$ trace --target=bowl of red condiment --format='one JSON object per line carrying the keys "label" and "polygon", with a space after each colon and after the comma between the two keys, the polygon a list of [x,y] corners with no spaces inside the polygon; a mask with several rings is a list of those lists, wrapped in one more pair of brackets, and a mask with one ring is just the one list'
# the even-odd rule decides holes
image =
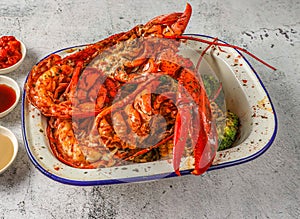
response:
{"label": "bowl of red condiment", "polygon": [[19,40],[13,36],[1,36],[0,39],[0,74],[6,74],[15,70],[20,66],[24,59],[26,55],[26,48],[24,44]]}
{"label": "bowl of red condiment", "polygon": [[16,81],[6,76],[4,76],[0,75],[0,118],[4,117],[5,116],[13,110],[16,106],[17,105],[20,98],[20,88]]}

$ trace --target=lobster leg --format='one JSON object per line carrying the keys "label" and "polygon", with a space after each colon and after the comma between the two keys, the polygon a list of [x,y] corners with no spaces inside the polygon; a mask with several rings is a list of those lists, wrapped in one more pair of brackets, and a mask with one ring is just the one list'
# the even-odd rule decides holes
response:
{"label": "lobster leg", "polygon": [[136,90],[129,95],[123,99],[104,109],[96,116],[94,124],[92,133],[97,133],[97,127],[102,118],[115,110],[119,109],[123,107],[132,101],[141,91],[145,89],[145,87],[157,78],[150,75],[146,74],[142,76],[133,80],[133,82],[127,82],[130,83],[141,83]]}
{"label": "lobster leg", "polygon": [[78,62],[74,70],[74,73],[73,74],[70,82],[69,85],[66,90],[65,93],[73,93],[75,88],[76,88],[80,75],[81,71],[83,67],[83,62]]}

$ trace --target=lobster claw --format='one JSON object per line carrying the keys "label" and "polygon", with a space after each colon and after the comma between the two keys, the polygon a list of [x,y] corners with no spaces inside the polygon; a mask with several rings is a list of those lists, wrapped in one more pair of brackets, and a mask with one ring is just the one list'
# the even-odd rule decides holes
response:
{"label": "lobster claw", "polygon": [[204,90],[201,92],[200,96],[201,102],[197,104],[194,102],[192,97],[188,96],[183,86],[179,85],[178,92],[177,100],[177,104],[178,112],[176,118],[174,134],[173,162],[173,166],[175,173],[179,176],[181,175],[179,169],[182,156],[183,156],[188,137],[190,137],[194,152],[194,169],[191,173],[194,175],[200,175],[208,169],[212,163],[216,153],[218,145],[217,133],[215,124],[211,119],[210,103]]}
{"label": "lobster claw", "polygon": [[192,138],[192,144],[195,145],[197,138],[196,134],[200,132],[198,127],[199,121],[199,114],[197,113],[198,109],[196,104],[181,83],[179,83],[176,105],[178,110],[176,117],[174,135],[173,162],[173,166],[174,170],[177,175],[181,175],[179,170],[181,159],[183,155],[187,140],[190,134]]}
{"label": "lobster claw", "polygon": [[198,138],[194,148],[194,157],[195,161],[194,165],[195,167],[191,174],[200,175],[204,173],[211,165],[213,161],[217,151],[218,147],[218,137],[215,123],[212,117],[210,105],[210,102],[203,87],[203,92],[201,92],[200,97],[200,107],[198,112],[200,120],[198,123],[199,127]]}
{"label": "lobster claw", "polygon": [[[178,111],[175,123],[174,138],[173,159],[173,166],[175,173],[179,176],[181,175],[179,170],[180,166],[181,159],[183,155],[186,144],[187,138],[191,130],[192,125],[189,125],[189,128],[188,126],[189,122],[190,124],[192,119],[191,110],[192,112],[191,106],[185,105],[187,104],[183,104],[178,106],[177,105]],[[193,122],[196,123],[197,125],[197,122]],[[197,118],[194,119],[197,120]]]}
{"label": "lobster claw", "polygon": [[[209,133],[206,133],[205,138],[207,139],[199,139],[199,145],[197,145],[196,144],[194,153],[195,161],[195,167],[193,171],[191,173],[194,175],[200,175],[202,174],[211,166],[217,151],[218,145],[217,133],[216,129],[216,125],[214,123],[212,124],[211,125],[211,129]],[[204,146],[204,147],[201,146],[205,145]]]}
{"label": "lobster claw", "polygon": [[144,25],[148,28],[147,32],[149,33],[154,32],[163,34],[165,36],[176,35],[180,35],[183,33],[187,26],[190,18],[191,17],[192,9],[191,5],[187,3],[185,10],[183,13],[175,13],[164,15],[159,16],[154,18]]}

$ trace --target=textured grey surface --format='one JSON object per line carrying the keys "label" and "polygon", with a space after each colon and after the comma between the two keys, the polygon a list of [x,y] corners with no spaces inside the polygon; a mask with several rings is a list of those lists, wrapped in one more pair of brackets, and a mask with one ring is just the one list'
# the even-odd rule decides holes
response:
{"label": "textured grey surface", "polygon": [[[279,119],[279,128],[276,140],[268,151],[260,157],[250,162],[237,166],[210,172],[200,177],[188,176],[143,183],[90,187],[79,187],[64,185],[51,180],[38,171],[29,160],[23,144],[21,127],[20,104],[12,114],[0,119],[0,124],[9,128],[16,134],[20,145],[20,149],[15,162],[4,174],[0,175],[0,218],[82,218],[300,218],[299,163],[300,97],[300,54],[299,50],[300,30],[300,2],[296,0],[252,1],[227,0],[221,1],[211,1],[191,0],[193,14],[186,32],[210,35],[243,47],[277,67],[277,71],[273,72],[254,60],[250,59],[270,94]],[[61,48],[93,42],[118,32],[125,31],[137,24],[144,23],[154,16],[184,9],[186,1],[140,1],[136,0],[126,1],[108,0],[104,1],[88,0],[65,0],[47,1],[25,0],[0,0],[0,35],[14,35],[25,42],[28,52],[24,63],[19,70],[9,75],[22,87],[28,72],[39,59],[51,52]]]}

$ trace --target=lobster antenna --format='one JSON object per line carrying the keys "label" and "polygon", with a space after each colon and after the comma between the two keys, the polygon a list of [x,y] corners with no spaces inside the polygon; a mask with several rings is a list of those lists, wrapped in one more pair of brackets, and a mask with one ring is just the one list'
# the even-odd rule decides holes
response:
{"label": "lobster antenna", "polygon": [[194,37],[190,36],[164,36],[165,38],[172,39],[181,39],[192,40],[200,42],[205,43],[212,45],[214,45],[222,47],[228,47],[233,48],[240,51],[245,53],[252,57],[253,58],[266,66],[271,69],[275,71],[277,69],[271,65],[259,58],[245,49],[238,46],[225,43],[221,43],[213,41],[211,41]]}

